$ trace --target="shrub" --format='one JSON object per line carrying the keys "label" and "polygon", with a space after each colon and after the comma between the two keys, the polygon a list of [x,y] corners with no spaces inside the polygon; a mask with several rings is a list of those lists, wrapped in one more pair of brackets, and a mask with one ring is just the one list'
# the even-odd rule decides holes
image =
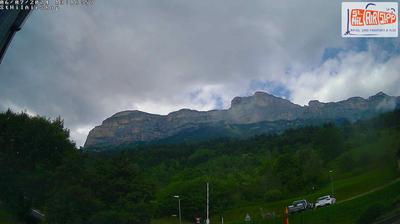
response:
{"label": "shrub", "polygon": [[366,224],[373,223],[377,218],[383,214],[385,210],[385,206],[384,206],[381,204],[375,204],[370,206],[361,214],[361,215],[357,223],[360,224]]}
{"label": "shrub", "polygon": [[282,192],[280,190],[276,189],[271,189],[273,190],[268,190],[270,191],[265,192],[264,196],[264,200],[267,201],[276,201],[282,198]]}

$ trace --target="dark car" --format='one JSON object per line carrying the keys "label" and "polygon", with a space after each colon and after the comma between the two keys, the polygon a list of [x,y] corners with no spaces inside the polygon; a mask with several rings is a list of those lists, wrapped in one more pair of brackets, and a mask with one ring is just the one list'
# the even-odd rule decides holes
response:
{"label": "dark car", "polygon": [[292,203],[293,204],[288,206],[288,210],[289,214],[295,213],[297,212],[301,212],[307,209],[309,209],[313,207],[313,205],[306,200],[297,200],[299,201],[295,201]]}

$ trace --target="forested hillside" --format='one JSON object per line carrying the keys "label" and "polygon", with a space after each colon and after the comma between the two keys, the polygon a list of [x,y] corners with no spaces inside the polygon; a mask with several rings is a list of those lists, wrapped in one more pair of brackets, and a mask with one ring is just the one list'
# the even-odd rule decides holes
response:
{"label": "forested hillside", "polygon": [[51,120],[39,117],[30,117],[24,113],[18,114],[8,111],[0,115],[0,207],[10,214],[12,223],[35,223],[39,221],[32,216],[32,209],[38,210],[45,214],[45,221],[49,223],[97,223],[148,223],[152,214],[149,202],[152,197],[152,185],[148,183],[135,164],[123,157],[116,156],[102,159],[91,157],[77,150],[75,146],[69,139],[69,132],[64,127],[61,119]]}
{"label": "forested hillside", "polygon": [[287,131],[280,135],[260,136],[245,140],[225,139],[199,143],[137,148],[123,152],[136,163],[157,186],[156,201],[158,205],[155,216],[169,216],[176,213],[176,200],[171,195],[181,195],[185,215],[188,220],[195,214],[204,214],[205,196],[205,182],[210,182],[212,187],[212,213],[221,215],[225,210],[261,202],[271,202],[312,193],[330,185],[330,171],[334,171],[334,179],[346,178],[375,170],[382,172],[390,171],[390,175],[396,176],[396,154],[400,147],[400,113],[396,111],[373,119],[352,124],[348,123],[341,126],[327,124],[321,127],[308,127]]}
{"label": "forested hillside", "polygon": [[[61,119],[52,120],[9,112],[0,114],[0,194],[1,208],[17,220],[32,223],[30,213],[32,208],[42,211],[45,215],[45,221],[49,223],[129,223],[146,224],[153,220],[177,214],[177,200],[172,196],[179,195],[182,199],[182,213],[185,220],[191,220],[194,215],[205,216],[205,182],[211,182],[211,214],[215,216],[236,209],[260,203],[270,203],[316,193],[329,187],[331,177],[340,186],[341,180],[364,175],[370,179],[371,188],[377,175],[385,182],[398,177],[398,155],[400,148],[400,112],[396,111],[368,120],[339,125],[327,124],[320,127],[307,127],[287,131],[279,135],[259,136],[244,140],[234,139],[219,139],[205,142],[162,145],[152,145],[134,146],[115,152],[92,153],[78,150],[68,139],[69,132],[64,127]],[[365,185],[357,186],[357,190],[370,187]],[[350,190],[346,194],[351,196],[355,193]]]}

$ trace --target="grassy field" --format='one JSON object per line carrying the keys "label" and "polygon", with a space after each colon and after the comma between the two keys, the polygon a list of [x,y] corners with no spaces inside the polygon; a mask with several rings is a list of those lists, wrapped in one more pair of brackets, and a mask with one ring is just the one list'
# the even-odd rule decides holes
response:
{"label": "grassy field", "polygon": [[17,221],[13,220],[11,216],[0,206],[0,224],[15,224],[16,222]]}
{"label": "grassy field", "polygon": [[400,182],[396,182],[396,183],[385,188],[364,196],[339,204],[321,209],[317,209],[300,214],[293,215],[290,221],[295,224],[306,223],[316,223],[314,224],[323,223],[340,223],[344,224],[351,223],[356,223],[359,216],[369,207],[374,204],[378,203],[383,205],[390,206],[395,200],[399,200],[398,196],[400,192]]}
{"label": "grassy field", "polygon": [[[296,224],[311,223],[316,224],[341,223],[339,224],[355,223],[360,215],[371,205],[378,202],[384,205],[389,205],[395,200],[400,200],[400,181],[398,172],[390,165],[378,169],[370,170],[370,171],[356,176],[335,180],[334,181],[335,196],[339,202],[332,206],[321,208],[290,216],[290,224]],[[331,193],[331,186],[329,185],[321,189],[303,197],[292,198],[280,201],[260,203],[247,206],[226,211],[223,215],[226,224],[242,224],[246,213],[250,214],[254,223],[261,224],[267,224],[282,223],[283,208],[293,201],[301,198],[305,198],[313,203],[317,197]],[[14,224],[16,223],[5,210],[0,207],[0,224]],[[177,217],[168,217],[161,219],[153,220],[151,224],[174,224],[178,223]],[[261,215],[269,213],[275,212],[277,218],[273,219],[266,216],[264,220]],[[212,223],[220,223],[220,215],[216,215],[211,218]],[[189,224],[190,222],[184,220],[183,224]],[[378,190],[371,192],[370,191],[378,188]],[[390,186],[384,186],[391,182]],[[386,187],[380,189],[381,185]],[[393,183],[394,180],[398,181]],[[365,195],[361,194],[368,193]]]}
{"label": "grassy field", "polygon": [[[392,200],[400,195],[400,186],[399,182],[389,186],[382,188],[384,186],[400,177],[396,164],[387,162],[388,154],[394,154],[389,150],[393,149],[393,135],[388,132],[382,132],[383,134],[377,139],[370,143],[361,145],[348,151],[348,156],[355,158],[362,158],[368,155],[372,158],[377,158],[378,163],[370,166],[368,170],[362,169],[351,172],[341,171],[343,172],[333,173],[334,195],[338,203],[333,206],[314,210],[291,216],[291,223],[355,223],[362,213],[370,206],[378,202],[385,205],[392,202]],[[283,209],[294,201],[300,199],[306,199],[311,202],[315,202],[318,197],[325,195],[331,194],[331,185],[327,184],[322,188],[317,190],[310,194],[274,202],[262,201],[257,203],[249,204],[233,209],[228,210],[221,214],[216,214],[211,218],[212,223],[221,223],[220,219],[220,215],[224,215],[224,223],[229,224],[235,224],[244,223],[244,217],[249,213],[255,223],[274,223],[274,220],[264,219],[265,215],[275,213],[277,217],[283,215]],[[160,219],[153,220],[151,224],[173,224],[178,223],[177,217],[168,217]],[[340,167],[337,163],[340,159],[332,160],[329,165],[334,171]],[[277,218],[276,223],[283,222]]]}
{"label": "grassy field", "polygon": [[[290,224],[297,224],[310,223],[315,224],[339,224],[355,223],[362,213],[370,206],[374,204],[379,203],[387,206],[393,203],[395,200],[400,201],[400,177],[398,172],[393,166],[389,165],[378,169],[374,169],[356,176],[334,180],[334,184],[335,196],[338,200],[336,205],[316,209],[290,216]],[[226,211],[223,215],[226,224],[244,224],[244,218],[247,213],[251,215],[254,224],[269,224],[282,223],[283,208],[295,200],[305,198],[313,203],[318,197],[331,193],[331,186],[328,185],[323,188],[305,196],[299,197],[273,202],[258,203]],[[0,224],[14,224],[16,223],[8,213],[0,207]],[[153,220],[151,224],[174,224],[178,223],[178,217],[168,217],[160,219]],[[220,215],[215,215],[211,219],[212,223],[221,223],[220,219]],[[274,219],[265,214],[276,213],[276,218]],[[190,224],[190,222],[183,220],[183,224]],[[262,218],[263,213],[266,217]]]}
{"label": "grassy field", "polygon": [[[386,184],[398,178],[398,174],[392,166],[387,167],[370,171],[354,177],[341,179],[334,181],[335,196],[339,202],[336,205],[329,207],[322,208],[290,216],[290,223],[354,223],[361,213],[371,205],[377,202],[384,204],[391,203],[400,193],[400,181],[386,187],[357,198],[340,203],[342,201],[370,191]],[[256,204],[227,211],[223,214],[225,223],[228,224],[235,224],[244,223],[244,218],[247,213],[251,215],[254,223],[271,224],[275,222],[282,223],[282,218],[283,208],[293,201],[301,198],[305,198],[313,203],[317,197],[331,193],[331,189],[330,185],[311,194],[301,197],[274,202],[268,202]],[[153,220],[152,224],[173,224],[177,223],[177,217],[170,217],[162,219]],[[274,211],[277,217],[275,220],[266,218],[262,219],[262,214],[272,213]],[[218,215],[211,218],[212,223],[221,223]]]}

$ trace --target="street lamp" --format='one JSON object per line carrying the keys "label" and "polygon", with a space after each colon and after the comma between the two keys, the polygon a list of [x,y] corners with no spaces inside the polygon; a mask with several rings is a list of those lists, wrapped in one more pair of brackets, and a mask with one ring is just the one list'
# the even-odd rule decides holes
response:
{"label": "street lamp", "polygon": [[329,170],[331,185],[331,193],[333,198],[334,194],[334,190],[333,177],[332,176],[334,171],[333,170]]}
{"label": "street lamp", "polygon": [[181,200],[179,195],[176,195],[172,197],[179,199],[178,200],[178,204],[179,218],[179,224],[182,224],[181,215]]}
{"label": "street lamp", "polygon": [[206,219],[206,224],[210,224],[209,213],[209,182],[207,182],[207,208],[206,212],[207,210],[206,214],[207,218]]}

